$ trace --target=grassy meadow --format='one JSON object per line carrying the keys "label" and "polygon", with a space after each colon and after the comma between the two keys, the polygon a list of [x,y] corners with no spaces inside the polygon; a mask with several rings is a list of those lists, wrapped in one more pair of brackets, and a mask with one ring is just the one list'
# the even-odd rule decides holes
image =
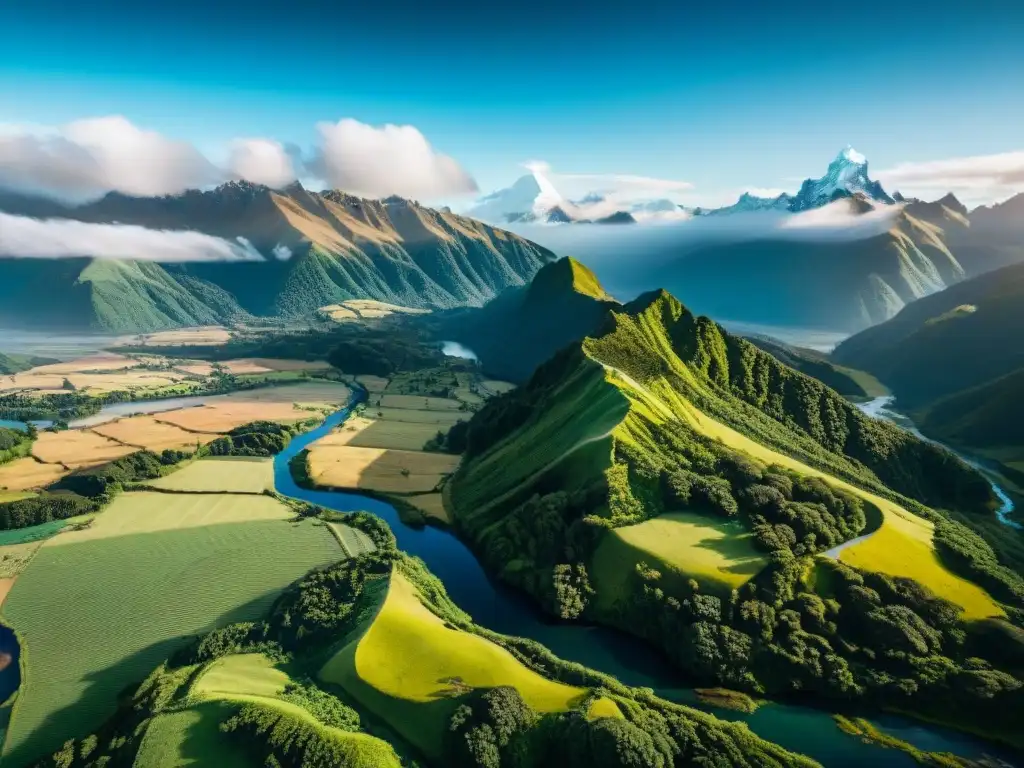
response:
{"label": "grassy meadow", "polygon": [[88,530],[60,534],[41,547],[17,581],[2,609],[4,621],[19,632],[27,664],[24,685],[16,703],[3,755],[15,765],[50,752],[69,738],[91,732],[114,710],[120,690],[138,681],[189,638],[223,624],[262,617],[282,589],[312,569],[337,560],[343,553],[326,527],[310,522],[288,523],[292,511],[269,497],[256,496],[135,492],[121,494]]}
{"label": "grassy meadow", "polygon": [[[448,719],[458,702],[453,697],[471,688],[507,685],[515,687],[531,707],[539,712],[565,712],[586,697],[587,690],[546,679],[520,662],[508,651],[478,635],[451,628],[425,605],[416,587],[397,568],[391,575],[386,598],[364,633],[340,649],[318,672],[324,682],[339,685],[374,714],[380,717],[429,758],[438,759],[443,755],[442,740]],[[612,700],[598,700],[591,709],[593,716],[622,717],[617,706]]]}
{"label": "grassy meadow", "polygon": [[273,490],[273,459],[257,457],[207,457],[191,463],[179,470],[147,483],[149,488],[186,493],[210,493],[215,492],[245,494],[259,494],[266,490]]}
{"label": "grassy meadow", "polygon": [[630,578],[636,564],[643,562],[663,573],[666,579],[695,579],[708,590],[727,598],[732,590],[740,587],[760,571],[768,562],[767,556],[754,547],[752,534],[736,522],[729,522],[707,515],[687,512],[665,514],[639,524],[614,528],[605,533],[594,555],[592,571],[600,602],[609,605],[628,595]]}

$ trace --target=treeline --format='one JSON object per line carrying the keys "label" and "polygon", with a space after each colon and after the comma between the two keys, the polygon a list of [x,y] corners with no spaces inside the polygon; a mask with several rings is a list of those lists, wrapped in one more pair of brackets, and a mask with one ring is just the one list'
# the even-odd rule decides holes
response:
{"label": "treeline", "polygon": [[280,453],[296,435],[321,419],[315,418],[308,421],[290,425],[286,425],[267,421],[257,421],[232,429],[228,434],[213,441],[201,449],[201,453],[212,456],[271,456]]}
{"label": "treeline", "polygon": [[0,427],[0,465],[16,459],[27,456],[31,450],[32,438],[28,433],[13,429]]}

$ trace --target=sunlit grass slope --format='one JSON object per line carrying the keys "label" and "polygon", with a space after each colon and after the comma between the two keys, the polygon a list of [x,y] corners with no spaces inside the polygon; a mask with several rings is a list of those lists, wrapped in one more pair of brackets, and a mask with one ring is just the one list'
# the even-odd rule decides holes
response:
{"label": "sunlit grass slope", "polygon": [[[484,638],[449,626],[429,609],[416,587],[402,574],[400,565],[391,575],[386,598],[364,634],[353,639],[327,662],[319,673],[322,680],[342,686],[428,756],[442,756],[441,736],[457,700],[451,697],[472,688],[514,686],[533,709],[542,713],[566,711],[586,699],[587,690],[546,679],[520,662],[510,652]],[[592,715],[622,717],[614,701],[599,699]]]}

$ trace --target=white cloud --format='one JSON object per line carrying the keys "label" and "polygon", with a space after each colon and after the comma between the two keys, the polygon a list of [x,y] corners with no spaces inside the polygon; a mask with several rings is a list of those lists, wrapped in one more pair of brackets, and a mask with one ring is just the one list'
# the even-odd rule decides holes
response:
{"label": "white cloud", "polygon": [[280,261],[284,261],[288,260],[292,257],[293,253],[289,247],[282,244],[277,244],[272,250],[273,255]]}
{"label": "white cloud", "polygon": [[233,261],[260,261],[263,257],[243,238],[232,241],[191,231],[156,230],[134,225],[96,224],[64,219],[37,219],[0,213],[0,257],[53,259],[71,257],[142,260],[160,262]]}
{"label": "white cloud", "polygon": [[232,175],[250,182],[267,186],[276,189],[284,187],[297,179],[292,157],[281,143],[273,140],[256,138],[234,140],[231,144],[228,168]]}
{"label": "white cloud", "polygon": [[416,199],[432,199],[475,193],[478,189],[475,181],[453,158],[435,151],[420,131],[413,126],[387,124],[378,128],[347,117],[336,123],[318,123],[321,141],[310,169],[331,186],[358,195],[369,197],[385,197],[393,194]]}
{"label": "white cloud", "polygon": [[930,199],[952,192],[965,201],[975,203],[991,202],[1005,198],[1024,190],[1024,150],[998,154],[975,156],[925,162],[899,164],[889,169],[879,171],[874,174],[888,190],[898,190],[905,195]]}
{"label": "white cloud", "polygon": [[207,185],[218,180],[219,172],[201,153],[188,143],[169,139],[156,132],[141,130],[120,115],[79,120],[56,129],[45,129],[38,126],[7,126],[0,134],[0,186],[75,202],[96,198],[112,190],[135,196],[147,196],[178,193],[188,188]]}

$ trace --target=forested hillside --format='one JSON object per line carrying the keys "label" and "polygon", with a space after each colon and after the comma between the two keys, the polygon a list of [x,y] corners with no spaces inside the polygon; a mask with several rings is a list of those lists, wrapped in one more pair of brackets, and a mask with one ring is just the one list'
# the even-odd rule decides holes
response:
{"label": "forested hillside", "polygon": [[[984,479],[952,455],[886,423],[865,417],[841,396],[702,317],[695,317],[669,295],[658,291],[623,307],[601,333],[563,351],[539,368],[527,384],[487,404],[457,436],[467,456],[450,486],[456,526],[500,577],[532,594],[555,615],[613,624],[654,642],[693,678],[775,695],[871,701],[985,727],[1002,738],[1012,738],[1007,711],[1020,706],[1019,667],[1003,662],[1002,651],[985,645],[989,623],[1000,627],[1019,649],[1023,634],[1002,619],[1024,608],[1024,583],[971,528],[934,509],[957,509],[959,518],[989,520],[994,500]],[[833,548],[858,536],[867,538],[836,555]],[[971,657],[989,659],[979,669]],[[972,682],[985,678],[984,692]]]}

